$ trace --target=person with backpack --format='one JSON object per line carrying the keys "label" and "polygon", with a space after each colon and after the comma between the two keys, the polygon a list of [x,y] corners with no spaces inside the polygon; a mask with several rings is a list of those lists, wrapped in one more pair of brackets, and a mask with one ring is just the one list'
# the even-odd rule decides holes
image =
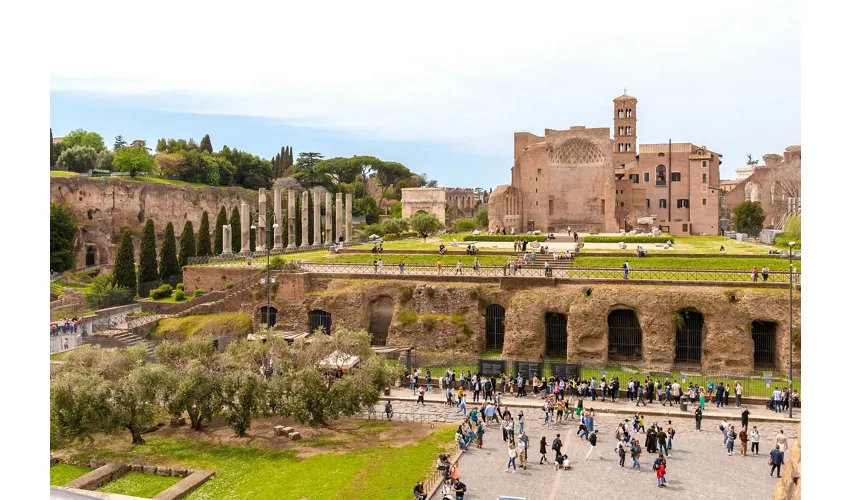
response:
{"label": "person with backpack", "polygon": [[666,487],[666,462],[663,457],[664,456],[659,452],[659,457],[654,461],[653,465],[653,469],[656,473],[659,488]]}
{"label": "person with backpack", "polygon": [[625,261],[623,265],[624,275],[624,279],[629,279],[630,266],[629,265],[628,261]]}
{"label": "person with backpack", "polygon": [[637,440],[633,440],[631,447],[631,457],[633,460],[633,468],[637,468],[638,472],[641,472],[640,464],[639,459],[642,451],[640,446]]}
{"label": "person with backpack", "polygon": [[657,437],[659,448],[664,453],[669,457],[669,450],[668,446],[667,435],[662,427],[658,429]]}
{"label": "person with backpack", "polygon": [[467,489],[465,484],[461,481],[459,477],[458,477],[454,485],[454,491],[456,500],[463,500],[465,494]]}
{"label": "person with backpack", "polygon": [[555,451],[556,457],[560,455],[561,455],[561,450],[563,446],[563,444],[560,438],[560,434],[556,434],[556,437],[552,444],[552,450]]}
{"label": "person with backpack", "polygon": [[[590,456],[591,456],[595,449],[597,444],[597,440],[598,430],[594,430],[590,435],[588,439],[590,446],[589,450],[586,456],[585,461],[589,460]],[[604,458],[600,454],[600,459]]]}

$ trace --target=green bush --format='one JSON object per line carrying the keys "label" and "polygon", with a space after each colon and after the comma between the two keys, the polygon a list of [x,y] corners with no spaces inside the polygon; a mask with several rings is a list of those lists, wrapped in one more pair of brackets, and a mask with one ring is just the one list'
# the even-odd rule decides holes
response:
{"label": "green bush", "polygon": [[489,235],[483,234],[478,236],[472,235],[467,235],[463,237],[463,241],[488,242],[512,242],[518,239],[521,240],[542,242],[546,241],[546,235],[527,235],[523,234],[511,235]]}
{"label": "green bush", "polygon": [[412,232],[403,232],[398,235],[392,234],[388,234],[382,237],[384,241],[393,241],[401,239],[412,238],[416,237],[418,233]]}
{"label": "green bush", "polygon": [[196,289],[193,293],[193,297],[199,297],[199,296],[203,295],[204,291],[200,289]]}
{"label": "green bush", "polygon": [[454,221],[451,229],[453,233],[470,232],[476,230],[476,220],[469,218],[461,218]]}
{"label": "green bush", "polygon": [[408,307],[404,307],[399,310],[397,317],[398,321],[403,325],[409,325],[415,323],[419,319],[418,315],[412,308]]}
{"label": "green bush", "polygon": [[789,248],[789,242],[795,242],[794,250],[796,251],[801,249],[801,240],[792,236],[787,236],[785,232],[779,234],[774,238],[773,245],[777,247],[784,248]]}
{"label": "green bush", "polygon": [[270,268],[273,269],[283,269],[286,263],[286,260],[281,256],[276,256],[272,258],[271,257],[269,264]]}
{"label": "green bush", "polygon": [[665,243],[668,241],[675,242],[674,238],[668,235],[656,236],[645,235],[625,236],[606,236],[590,235],[584,237],[584,242],[591,243],[661,243]]}
{"label": "green bush", "polygon": [[227,282],[225,285],[225,289],[228,290],[232,288],[233,286],[232,282]]}
{"label": "green bush", "polygon": [[168,284],[164,284],[150,291],[150,298],[157,300],[163,299],[167,298],[171,296],[173,292],[173,288]]}
{"label": "green bush", "polygon": [[187,298],[185,293],[183,289],[178,289],[174,294],[175,301],[183,301]]}
{"label": "green bush", "polygon": [[182,283],[178,283],[176,287],[177,290],[184,291],[184,284]]}
{"label": "green bush", "polygon": [[376,223],[377,224],[365,224],[360,226],[359,230],[367,239],[370,235],[375,234],[379,236],[383,236],[385,234],[381,225]]}

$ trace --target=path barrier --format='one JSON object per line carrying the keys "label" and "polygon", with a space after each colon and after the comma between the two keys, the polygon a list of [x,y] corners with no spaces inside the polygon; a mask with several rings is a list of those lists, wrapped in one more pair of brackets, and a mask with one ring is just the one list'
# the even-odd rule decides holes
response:
{"label": "path barrier", "polygon": [[377,411],[373,413],[366,411],[362,411],[354,416],[358,418],[370,420],[397,421],[407,422],[434,423],[445,423],[449,421],[445,415],[434,413],[397,412],[393,411],[390,418],[387,418],[386,412]]}

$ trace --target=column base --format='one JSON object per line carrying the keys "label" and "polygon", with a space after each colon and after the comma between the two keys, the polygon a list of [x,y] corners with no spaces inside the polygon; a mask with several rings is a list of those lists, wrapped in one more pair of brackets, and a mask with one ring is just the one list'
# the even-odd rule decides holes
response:
{"label": "column base", "polygon": [[243,250],[239,252],[239,256],[251,256],[252,254],[253,253],[249,250]]}

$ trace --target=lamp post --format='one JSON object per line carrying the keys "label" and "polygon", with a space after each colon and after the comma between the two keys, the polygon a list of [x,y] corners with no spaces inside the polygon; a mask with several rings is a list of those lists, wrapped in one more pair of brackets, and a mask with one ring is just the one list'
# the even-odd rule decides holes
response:
{"label": "lamp post", "polygon": [[789,242],[789,396],[789,418],[793,418],[793,399],[790,394],[793,393],[793,279],[794,271],[792,261],[793,263],[793,248],[796,244],[796,242]]}

